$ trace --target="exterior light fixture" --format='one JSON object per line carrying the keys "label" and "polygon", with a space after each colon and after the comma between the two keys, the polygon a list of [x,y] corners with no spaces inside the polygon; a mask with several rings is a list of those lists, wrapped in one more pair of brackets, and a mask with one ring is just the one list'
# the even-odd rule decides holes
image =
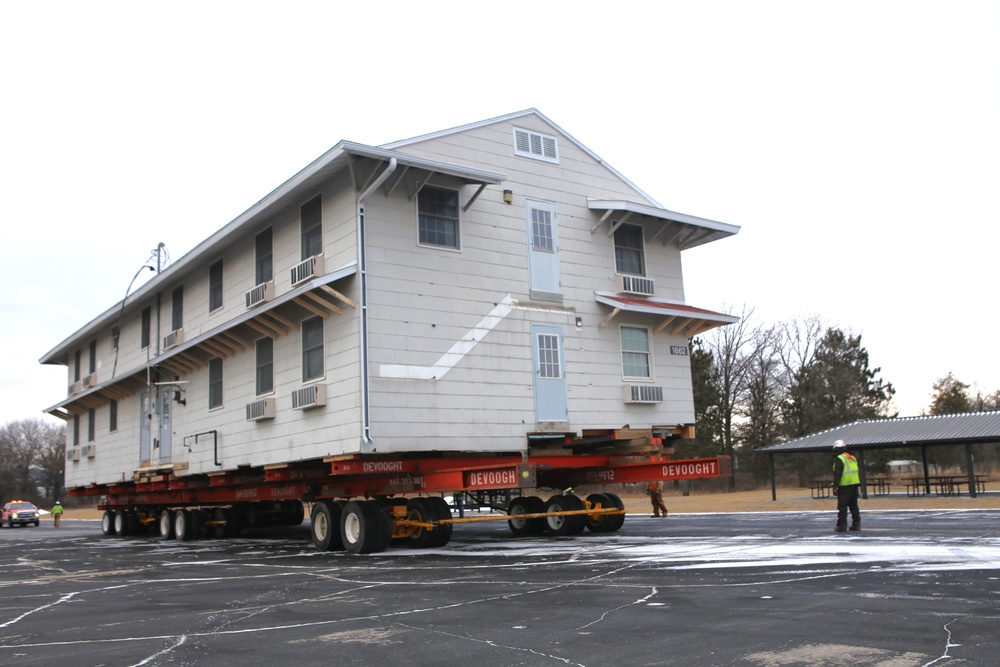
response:
{"label": "exterior light fixture", "polygon": [[503,192],[503,199],[504,203],[508,204],[512,204],[513,199],[513,195],[512,190],[506,188]]}

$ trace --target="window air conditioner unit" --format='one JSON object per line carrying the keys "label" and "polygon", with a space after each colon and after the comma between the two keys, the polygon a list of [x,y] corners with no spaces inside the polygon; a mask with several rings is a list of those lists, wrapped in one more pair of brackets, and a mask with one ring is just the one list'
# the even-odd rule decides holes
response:
{"label": "window air conditioner unit", "polygon": [[96,458],[96,444],[86,445],[87,446],[82,447],[82,456],[85,456],[87,458]]}
{"label": "window air conditioner unit", "polygon": [[97,376],[96,372],[88,375],[81,379],[81,388],[84,389],[92,387],[97,384]]}
{"label": "window air conditioner unit", "polygon": [[323,255],[319,254],[311,257],[303,261],[291,269],[291,283],[293,287],[299,284],[321,275],[324,273],[324,268]]}
{"label": "window air conditioner unit", "polygon": [[246,421],[259,421],[269,419],[273,419],[275,415],[275,403],[273,398],[265,398],[246,404]]}
{"label": "window air conditioner unit", "polygon": [[623,386],[624,402],[630,404],[651,404],[663,402],[663,387],[654,385],[642,384],[632,384]]}
{"label": "window air conditioner unit", "polygon": [[315,384],[306,386],[292,392],[292,408],[302,410],[325,406],[326,404],[326,385]]}
{"label": "window air conditioner unit", "polygon": [[81,392],[83,388],[82,381],[78,381],[68,386],[68,392],[70,395],[75,394]]}
{"label": "window air conditioner unit", "polygon": [[163,339],[163,349],[166,350],[171,348],[183,342],[184,338],[183,333],[183,329],[177,329],[167,334]]}
{"label": "window air conditioner unit", "polygon": [[640,276],[636,276],[623,274],[616,275],[616,292],[621,293],[633,294],[647,296],[651,296],[655,294],[654,287],[655,283],[653,279]]}
{"label": "window air conditioner unit", "polygon": [[274,295],[274,284],[272,280],[258,285],[246,292],[245,296],[246,300],[246,308],[250,309],[260,304],[268,301],[272,299]]}
{"label": "window air conditioner unit", "polygon": [[67,460],[74,461],[79,461],[81,453],[81,448],[75,447],[67,450]]}

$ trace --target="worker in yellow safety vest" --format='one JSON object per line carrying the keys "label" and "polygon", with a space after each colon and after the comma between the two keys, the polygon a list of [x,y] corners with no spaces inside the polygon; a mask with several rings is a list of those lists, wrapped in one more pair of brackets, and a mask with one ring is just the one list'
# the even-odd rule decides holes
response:
{"label": "worker in yellow safety vest", "polygon": [[844,532],[848,530],[847,523],[847,514],[849,510],[852,520],[849,531],[861,531],[860,513],[858,503],[860,484],[859,465],[855,457],[847,451],[846,443],[842,440],[837,440],[832,447],[836,458],[833,467],[834,474],[833,487],[837,497],[838,516],[835,532]]}
{"label": "worker in yellow safety vest", "polygon": [[53,517],[54,523],[54,527],[59,528],[61,521],[61,517],[63,513],[63,507],[57,499],[51,511]]}

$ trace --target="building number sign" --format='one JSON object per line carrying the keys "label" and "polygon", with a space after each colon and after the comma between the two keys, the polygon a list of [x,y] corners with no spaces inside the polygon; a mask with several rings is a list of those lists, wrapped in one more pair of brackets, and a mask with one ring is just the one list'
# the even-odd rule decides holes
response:
{"label": "building number sign", "polygon": [[688,354],[688,350],[687,346],[671,346],[670,351],[672,355],[680,355],[685,356]]}

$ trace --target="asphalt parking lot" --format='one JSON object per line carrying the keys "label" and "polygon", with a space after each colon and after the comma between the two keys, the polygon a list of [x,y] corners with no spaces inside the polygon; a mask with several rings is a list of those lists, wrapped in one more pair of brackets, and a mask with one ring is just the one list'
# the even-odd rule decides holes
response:
{"label": "asphalt parking lot", "polygon": [[659,665],[835,666],[993,665],[1000,652],[1000,511],[865,512],[861,534],[833,534],[831,512],[671,515],[667,520],[632,514],[618,533],[556,538],[512,538],[504,522],[458,526],[446,548],[419,551],[397,548],[367,556],[315,552],[305,526],[234,539],[184,542],[102,536],[98,522],[64,521],[63,527],[1,529],[0,664],[25,666],[293,665],[442,665],[449,664],[558,666]]}

